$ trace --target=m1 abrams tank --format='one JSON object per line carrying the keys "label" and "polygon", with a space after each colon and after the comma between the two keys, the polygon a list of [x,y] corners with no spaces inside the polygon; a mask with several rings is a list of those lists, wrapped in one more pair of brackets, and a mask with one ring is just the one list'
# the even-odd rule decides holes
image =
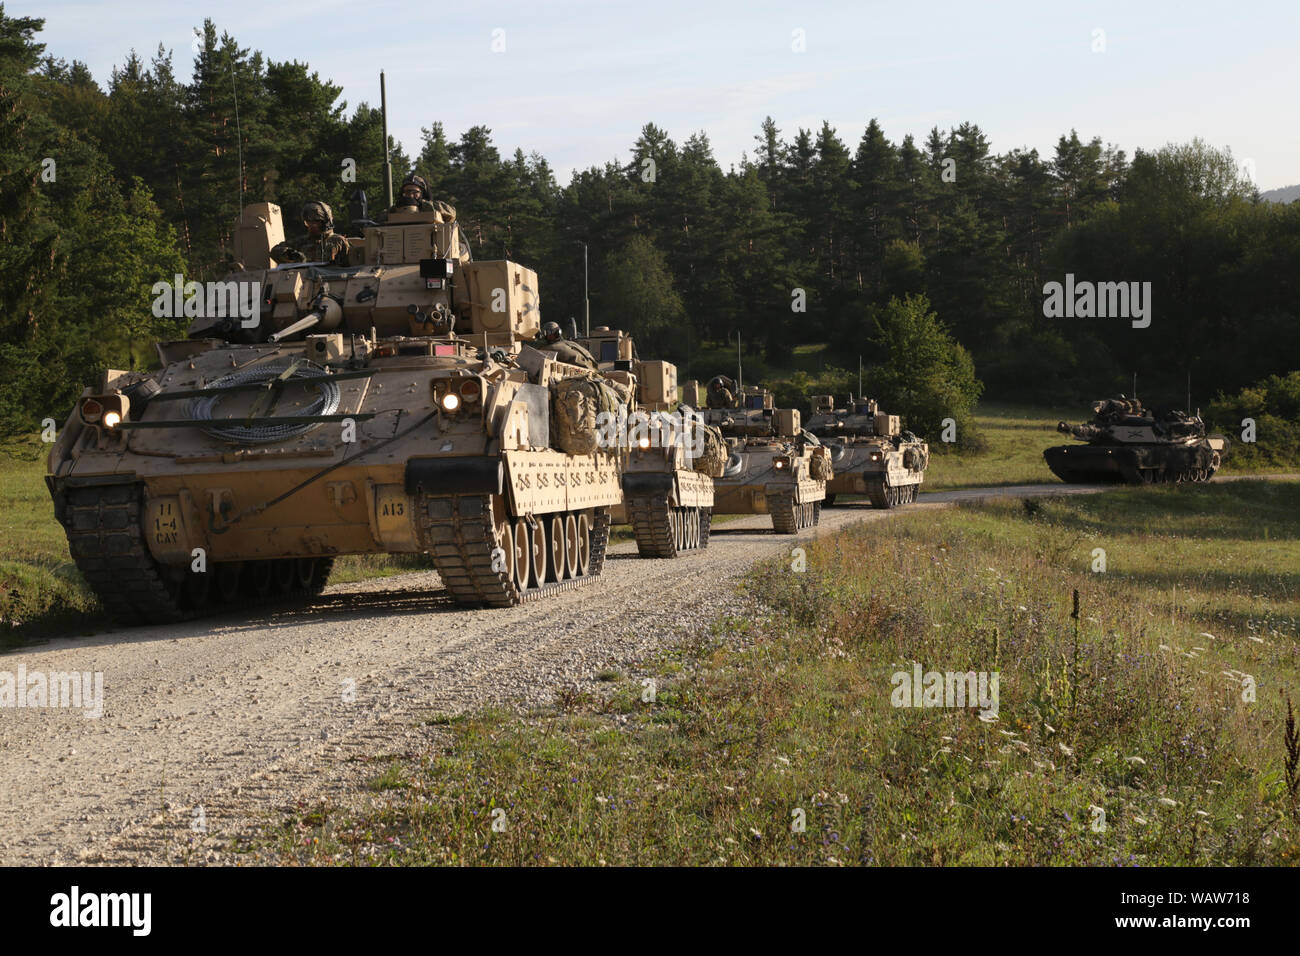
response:
{"label": "m1 abrams tank", "polygon": [[613,522],[631,524],[641,558],[673,558],[682,553],[707,548],[714,502],[714,478],[721,475],[725,459],[725,446],[717,429],[707,426],[691,406],[678,402],[677,367],[665,361],[640,360],[632,340],[620,331],[602,325],[577,341],[590,353],[604,376],[636,384],[636,403],[624,433],[628,436],[622,481],[625,507],[613,509]]}
{"label": "m1 abrams tank", "polygon": [[278,207],[265,203],[246,207],[235,235],[243,269],[208,287],[160,284],[158,302],[194,316],[188,339],[158,345],[162,368],[150,374],[109,370],[97,387],[86,389],[49,455],[47,482],[75,561],[110,613],[125,624],[174,621],[215,605],[280,592],[320,592],[336,554],[428,552],[454,602],[504,607],[591,581],[601,573],[612,508],[621,502],[620,450],[602,448],[594,431],[598,411],[625,415],[632,397],[626,384],[526,346],[540,328],[537,275],[514,261],[473,261],[452,212],[395,212],[362,239],[348,239],[350,265],[277,264],[270,252],[284,236]]}
{"label": "m1 abrams tank", "polygon": [[1134,484],[1157,482],[1208,481],[1218,469],[1228,444],[1225,438],[1218,435],[1208,436],[1202,419],[1176,410],[1158,416],[1143,408],[1141,402],[1121,396],[1117,399],[1100,400],[1093,403],[1093,422],[1076,425],[1060,422],[1056,429],[1087,444],[1050,447],[1044,451],[1044,458],[1053,472],[1065,482],[1075,483],[1119,481]]}
{"label": "m1 abrams tank", "polygon": [[817,439],[800,427],[800,413],[795,409],[775,409],[771,391],[750,386],[737,395],[730,379],[720,376],[709,382],[705,422],[718,428],[727,444],[728,456],[722,475],[714,480],[715,514],[770,514],[775,533],[792,534],[818,523],[828,481],[833,475],[829,452]]}
{"label": "m1 abrams tank", "polygon": [[833,505],[838,494],[866,494],[874,508],[890,508],[916,500],[928,460],[928,445],[912,433],[901,429],[899,417],[881,413],[875,400],[855,400],[851,394],[845,408],[835,408],[833,396],[815,394],[812,398],[814,413],[806,427],[829,448],[834,475],[827,484],[826,505]]}

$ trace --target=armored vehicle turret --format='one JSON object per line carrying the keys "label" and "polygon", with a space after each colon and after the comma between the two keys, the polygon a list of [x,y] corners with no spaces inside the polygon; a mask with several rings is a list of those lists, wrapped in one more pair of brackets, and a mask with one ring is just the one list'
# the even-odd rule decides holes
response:
{"label": "armored vehicle turret", "polygon": [[806,427],[829,448],[834,474],[827,486],[827,505],[832,505],[839,494],[866,494],[874,508],[890,508],[916,500],[928,461],[928,444],[909,431],[902,429],[899,417],[881,412],[875,400],[859,400],[850,395],[845,405],[837,408],[831,395],[812,395],[813,414]]}
{"label": "armored vehicle turret", "polygon": [[727,445],[728,457],[721,476],[714,479],[715,513],[738,514],[770,514],[776,534],[791,534],[818,523],[828,481],[833,475],[829,451],[813,435],[802,429],[798,409],[775,409],[772,393],[766,389],[751,387],[738,391],[730,379],[720,375],[709,383],[705,423],[718,428]]}
{"label": "armored vehicle turret", "polygon": [[1044,458],[1051,469],[1062,481],[1075,483],[1120,481],[1130,483],[1208,481],[1219,468],[1229,442],[1221,435],[1207,435],[1204,423],[1199,416],[1175,410],[1159,413],[1144,409],[1140,401],[1122,396],[1116,399],[1099,400],[1092,404],[1094,415],[1092,422],[1074,425],[1059,421],[1057,430],[1086,444],[1056,446],[1044,450]]}
{"label": "armored vehicle turret", "polygon": [[474,261],[450,207],[389,212],[385,223],[347,241],[346,264],[280,263],[271,255],[284,236],[278,207],[265,202],[246,207],[235,233],[241,269],[217,283],[159,283],[155,307],[193,317],[188,339],[158,344],[161,368],[152,372],[111,370],[84,391],[49,455],[47,482],[77,565],[110,613],[125,623],[163,622],[266,594],[320,591],[336,554],[428,553],[453,600],[462,604],[506,606],[592,581],[601,573],[612,508],[622,503],[621,450],[601,442],[599,416],[625,419],[636,398],[632,376],[611,375],[530,347],[541,326],[536,272],[510,260]]}

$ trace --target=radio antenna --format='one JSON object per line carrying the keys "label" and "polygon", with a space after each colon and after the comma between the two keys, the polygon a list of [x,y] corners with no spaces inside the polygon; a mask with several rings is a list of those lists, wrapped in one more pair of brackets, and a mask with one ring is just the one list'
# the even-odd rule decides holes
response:
{"label": "radio antenna", "polygon": [[737,386],[739,391],[743,391],[743,370],[741,352],[741,332],[737,329],[737,368],[738,372],[737,381]]}
{"label": "radio antenna", "polygon": [[242,134],[240,128],[240,124],[237,99],[237,92],[233,67],[233,56],[228,58],[228,69],[232,83],[232,93],[236,123],[237,137],[238,173],[239,195],[239,213],[242,222],[242,215],[244,188],[244,169],[242,159]]}
{"label": "radio antenna", "polygon": [[382,70],[380,75],[381,95],[381,104],[384,158],[384,178],[387,203],[387,208],[391,208],[394,203],[391,162],[389,147],[387,116],[385,76]]}

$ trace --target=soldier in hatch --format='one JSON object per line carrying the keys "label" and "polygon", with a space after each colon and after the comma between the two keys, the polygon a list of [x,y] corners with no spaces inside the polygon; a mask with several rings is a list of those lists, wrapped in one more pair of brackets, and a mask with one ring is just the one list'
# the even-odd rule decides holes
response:
{"label": "soldier in hatch", "polygon": [[552,321],[544,323],[541,333],[533,342],[533,348],[554,353],[558,360],[592,370],[598,370],[598,363],[588,350],[578,343],[564,340],[558,323]]}
{"label": "soldier in hatch", "polygon": [[331,266],[340,267],[348,265],[348,240],[333,231],[332,209],[322,201],[310,201],[302,207],[302,219],[308,235],[277,244],[271,251],[271,256],[278,262],[320,262]]}
{"label": "soldier in hatch", "polygon": [[380,223],[386,222],[390,213],[434,212],[439,214],[438,218],[443,222],[454,222],[456,215],[455,208],[444,202],[432,200],[427,182],[424,178],[412,172],[403,180],[398,198],[392,207],[380,214],[378,219]]}
{"label": "soldier in hatch", "polygon": [[549,321],[543,324],[541,331],[533,343],[534,347],[540,349],[547,349],[563,339],[562,332],[557,322]]}
{"label": "soldier in hatch", "polygon": [[737,389],[736,383],[727,376],[719,375],[712,379],[707,385],[707,404],[710,409],[727,409],[736,407],[736,400],[735,393]]}

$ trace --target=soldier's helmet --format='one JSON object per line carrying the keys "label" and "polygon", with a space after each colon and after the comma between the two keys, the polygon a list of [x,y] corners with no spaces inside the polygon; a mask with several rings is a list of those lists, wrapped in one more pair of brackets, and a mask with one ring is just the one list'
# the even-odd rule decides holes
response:
{"label": "soldier's helmet", "polygon": [[555,342],[561,338],[561,331],[557,322],[549,321],[542,325],[542,332],[544,339],[548,342]]}
{"label": "soldier's helmet", "polygon": [[328,205],[319,201],[311,201],[303,205],[301,212],[301,217],[304,223],[317,222],[322,224],[322,228],[329,228],[333,226],[332,211]]}
{"label": "soldier's helmet", "polygon": [[427,200],[431,200],[431,194],[426,180],[422,177],[412,172],[404,180],[401,187],[401,191],[404,195],[408,186],[415,186],[419,189],[420,193],[419,199]]}

